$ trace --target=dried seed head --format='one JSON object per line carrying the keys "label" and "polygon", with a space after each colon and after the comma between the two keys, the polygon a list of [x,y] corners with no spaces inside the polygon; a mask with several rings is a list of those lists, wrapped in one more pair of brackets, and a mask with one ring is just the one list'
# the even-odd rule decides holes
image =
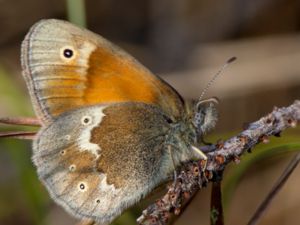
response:
{"label": "dried seed head", "polygon": [[234,163],[239,164],[241,160],[240,161],[240,157],[236,155],[236,157],[235,155],[233,159]]}
{"label": "dried seed head", "polygon": [[206,170],[205,173],[205,177],[209,180],[211,180],[213,177],[213,172],[211,171]]}
{"label": "dried seed head", "polygon": [[189,192],[185,192],[184,191],[183,196],[185,200],[190,198],[191,196]]}
{"label": "dried seed head", "polygon": [[265,144],[269,143],[269,137],[267,135],[263,135],[259,138],[259,142],[260,141]]}
{"label": "dried seed head", "polygon": [[267,115],[266,119],[264,119],[264,121],[265,123],[270,125],[275,123],[277,121],[273,114],[271,113]]}
{"label": "dried seed head", "polygon": [[162,205],[164,205],[162,200],[160,199],[156,201],[156,205],[160,208],[164,206]]}
{"label": "dried seed head", "polygon": [[249,139],[248,138],[247,136],[241,136],[240,135],[239,140],[243,145],[246,145],[247,144]]}
{"label": "dried seed head", "polygon": [[216,161],[219,165],[224,163],[225,161],[225,157],[222,155],[216,155],[215,158]]}
{"label": "dried seed head", "polygon": [[217,141],[216,148],[219,149],[223,148],[224,146],[224,141],[220,139],[220,140]]}
{"label": "dried seed head", "polygon": [[150,220],[151,222],[149,223],[153,224],[157,224],[157,218],[153,216],[152,216]]}
{"label": "dried seed head", "polygon": [[295,128],[297,124],[297,121],[290,118],[290,119],[287,120],[288,124],[293,128]]}
{"label": "dried seed head", "polygon": [[193,172],[194,176],[198,176],[200,174],[200,170],[199,170],[198,166],[196,166],[193,168]]}
{"label": "dried seed head", "polygon": [[176,208],[174,211],[175,216],[176,215],[179,215],[181,211],[180,208]]}
{"label": "dried seed head", "polygon": [[[201,170],[207,169],[205,168],[207,164],[207,160],[200,160],[200,164],[199,162],[201,168],[203,169]],[[199,173],[199,169],[198,166],[196,166],[193,168],[193,172],[195,172],[195,167],[197,167]]]}
{"label": "dried seed head", "polygon": [[291,126],[293,128],[295,128],[297,125],[297,121],[293,120],[295,121],[292,121]]}
{"label": "dried seed head", "polygon": [[176,195],[177,194],[173,193],[170,195],[171,200],[175,201],[174,200],[176,199]]}
{"label": "dried seed head", "polygon": [[163,217],[165,221],[169,221],[168,220],[170,217],[170,213],[166,211],[163,212]]}

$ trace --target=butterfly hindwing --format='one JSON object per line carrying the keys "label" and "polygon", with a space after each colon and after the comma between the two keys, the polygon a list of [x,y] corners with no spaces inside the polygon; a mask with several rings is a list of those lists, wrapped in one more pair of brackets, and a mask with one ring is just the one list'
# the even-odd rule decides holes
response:
{"label": "butterfly hindwing", "polygon": [[142,103],[117,103],[102,105],[88,106],[67,112],[59,116],[41,130],[34,142],[34,151],[33,160],[36,165],[39,176],[51,194],[54,200],[76,216],[82,218],[88,218],[105,223],[109,222],[127,208],[143,197],[170,174],[173,169],[170,156],[166,151],[166,138],[170,131],[170,126],[164,114],[158,107]]}

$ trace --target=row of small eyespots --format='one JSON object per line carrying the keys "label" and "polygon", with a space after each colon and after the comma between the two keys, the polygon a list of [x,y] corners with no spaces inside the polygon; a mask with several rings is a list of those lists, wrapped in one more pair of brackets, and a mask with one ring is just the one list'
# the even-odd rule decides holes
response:
{"label": "row of small eyespots", "polygon": [[[91,116],[83,116],[81,119],[81,124],[86,126],[91,124],[92,123],[92,119]],[[66,135],[65,134],[64,139],[68,141],[71,140],[71,135]],[[67,152],[65,150],[61,150],[60,153],[62,155],[63,155]]]}
{"label": "row of small eyespots", "polygon": [[[78,186],[79,190],[79,191],[83,192],[87,191],[88,187],[86,183],[84,182],[80,182]],[[100,199],[96,199],[95,201],[98,205],[100,203]]]}
{"label": "row of small eyespots", "polygon": [[[90,125],[92,121],[92,118],[89,116],[83,116],[81,120],[81,124],[84,125]],[[82,182],[80,182],[78,186],[79,190],[82,192],[88,191],[87,190],[88,188],[86,183]],[[76,165],[73,164],[69,166],[69,170],[70,172],[74,172],[76,169]],[[71,136],[70,135],[66,135],[65,138],[66,140],[70,140]],[[64,155],[65,154],[65,150],[60,151],[61,155]],[[100,199],[96,199],[96,203],[98,204],[100,203]]]}

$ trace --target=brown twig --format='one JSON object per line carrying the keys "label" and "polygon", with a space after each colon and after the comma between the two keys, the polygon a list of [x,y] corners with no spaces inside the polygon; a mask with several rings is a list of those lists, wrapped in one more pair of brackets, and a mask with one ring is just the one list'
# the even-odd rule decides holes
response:
{"label": "brown twig", "polygon": [[17,125],[34,126],[41,126],[41,125],[40,121],[36,118],[25,117],[13,118],[8,117],[6,118],[0,118],[0,123],[13,125]]}
{"label": "brown twig", "polygon": [[[213,225],[224,225],[224,221],[223,208],[222,199],[221,184],[221,180],[219,180],[214,182],[213,182],[211,194],[211,200],[210,219],[210,224]],[[220,177],[222,176],[221,174]]]}
{"label": "brown twig", "polygon": [[273,112],[263,117],[259,120],[250,124],[246,130],[226,141],[217,143],[213,152],[206,153],[208,157],[206,170],[202,171],[201,162],[190,162],[185,164],[181,170],[177,178],[169,188],[167,193],[160,199],[145,209],[142,214],[137,220],[138,224],[163,225],[167,223],[172,213],[176,215],[180,212],[181,205],[191,197],[196,192],[209,182],[218,179],[217,175],[221,171],[223,171],[227,164],[231,162],[239,162],[239,157],[244,153],[252,149],[256,145],[261,142],[267,142],[269,136],[273,135],[277,136],[284,130],[290,127],[295,127],[298,121],[300,121],[300,101],[298,100],[288,107],[278,108],[274,108]]}
{"label": "brown twig", "polygon": [[[41,126],[41,125],[40,121],[36,118],[25,117],[21,117],[15,118],[7,117],[5,118],[0,118],[0,123],[12,125],[16,125],[35,126]],[[33,140],[36,134],[36,132],[24,131],[7,131],[3,132],[0,132],[0,138],[9,137],[9,138],[24,139]]]}
{"label": "brown twig", "polygon": [[11,138],[22,139],[33,140],[36,134],[36,132],[18,131],[9,131],[5,132],[0,132],[0,138],[7,137]]}
{"label": "brown twig", "polygon": [[290,176],[299,163],[300,161],[300,153],[297,153],[296,157],[292,159],[283,173],[271,190],[264,200],[258,208],[248,223],[248,225],[256,225],[260,220],[267,210],[271,204],[275,197],[279,192]]}
{"label": "brown twig", "polygon": [[[196,192],[209,182],[218,180],[218,174],[223,171],[226,165],[233,161],[238,162],[240,157],[245,151],[250,150],[257,144],[261,142],[267,143],[268,137],[273,135],[278,136],[284,130],[289,127],[295,127],[300,118],[300,101],[296,101],[291,106],[284,108],[275,108],[272,113],[249,125],[248,128],[239,134],[224,142],[220,142],[215,145],[203,147],[208,157],[206,170],[202,171],[202,161],[186,163],[183,167],[175,182],[170,187],[167,193],[161,199],[157,200],[155,204],[150,205],[136,221],[140,224],[154,224],[161,225],[166,224],[172,213],[178,215],[182,209],[184,202],[189,202]],[[29,118],[1,118],[0,122],[15,125],[25,125],[36,126],[41,125],[37,119]],[[25,138],[32,139],[36,132],[30,132],[18,131],[12,132],[0,133],[0,137],[6,137]],[[87,220],[80,223],[80,225],[90,225],[97,224],[93,221]]]}
{"label": "brown twig", "polygon": [[95,221],[91,220],[84,220],[80,221],[77,225],[97,225],[97,223]]}

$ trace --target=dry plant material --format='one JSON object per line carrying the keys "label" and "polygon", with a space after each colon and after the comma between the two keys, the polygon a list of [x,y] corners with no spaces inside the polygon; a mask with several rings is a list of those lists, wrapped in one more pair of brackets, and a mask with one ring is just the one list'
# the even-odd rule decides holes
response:
{"label": "dry plant material", "polygon": [[0,123],[6,124],[17,125],[34,126],[41,126],[41,125],[40,121],[36,118],[23,117],[15,118],[5,117],[7,118],[0,118]]}
{"label": "dry plant material", "polygon": [[[206,153],[208,158],[205,170],[203,170],[203,160],[185,163],[178,174],[177,178],[170,186],[167,193],[163,197],[152,204],[145,209],[142,214],[137,220],[138,224],[151,225],[166,225],[172,215],[179,215],[181,212],[185,203],[189,202],[198,190],[207,185],[208,182],[217,181],[221,179],[218,174],[222,173],[228,163],[233,162],[238,163],[240,160],[240,156],[246,152],[251,152],[254,146],[261,142],[268,143],[270,136],[280,137],[282,131],[290,127],[296,127],[298,121],[300,121],[300,101],[296,100],[290,107],[276,108],[270,113],[257,121],[249,124],[246,129],[239,134],[225,141],[218,141],[217,144],[200,148]],[[1,118],[0,123],[15,125],[40,126],[40,122],[36,119],[32,118]],[[4,132],[0,133],[0,137],[8,137],[33,139],[36,132],[15,131],[17,132]],[[83,220],[78,225],[96,225],[95,221],[87,220]]]}
{"label": "dry plant material", "polygon": [[[288,107],[276,108],[270,113],[257,121],[249,124],[245,130],[221,144],[212,145],[209,153],[207,153],[208,161],[204,172],[201,165],[201,161],[195,162],[189,162],[184,165],[178,175],[176,180],[170,186],[167,193],[153,204],[149,206],[143,211],[141,216],[137,220],[138,224],[151,225],[166,225],[172,214],[178,214],[184,202],[189,200],[190,196],[193,196],[198,190],[207,185],[207,183],[219,179],[216,175],[224,170],[227,164],[233,161],[238,162],[241,155],[250,150],[256,145],[261,142],[266,143],[269,137],[274,135],[277,136],[284,130],[290,127],[295,127],[298,121],[300,121],[300,101],[298,100]],[[195,173],[195,171],[200,171],[199,173]]]}

